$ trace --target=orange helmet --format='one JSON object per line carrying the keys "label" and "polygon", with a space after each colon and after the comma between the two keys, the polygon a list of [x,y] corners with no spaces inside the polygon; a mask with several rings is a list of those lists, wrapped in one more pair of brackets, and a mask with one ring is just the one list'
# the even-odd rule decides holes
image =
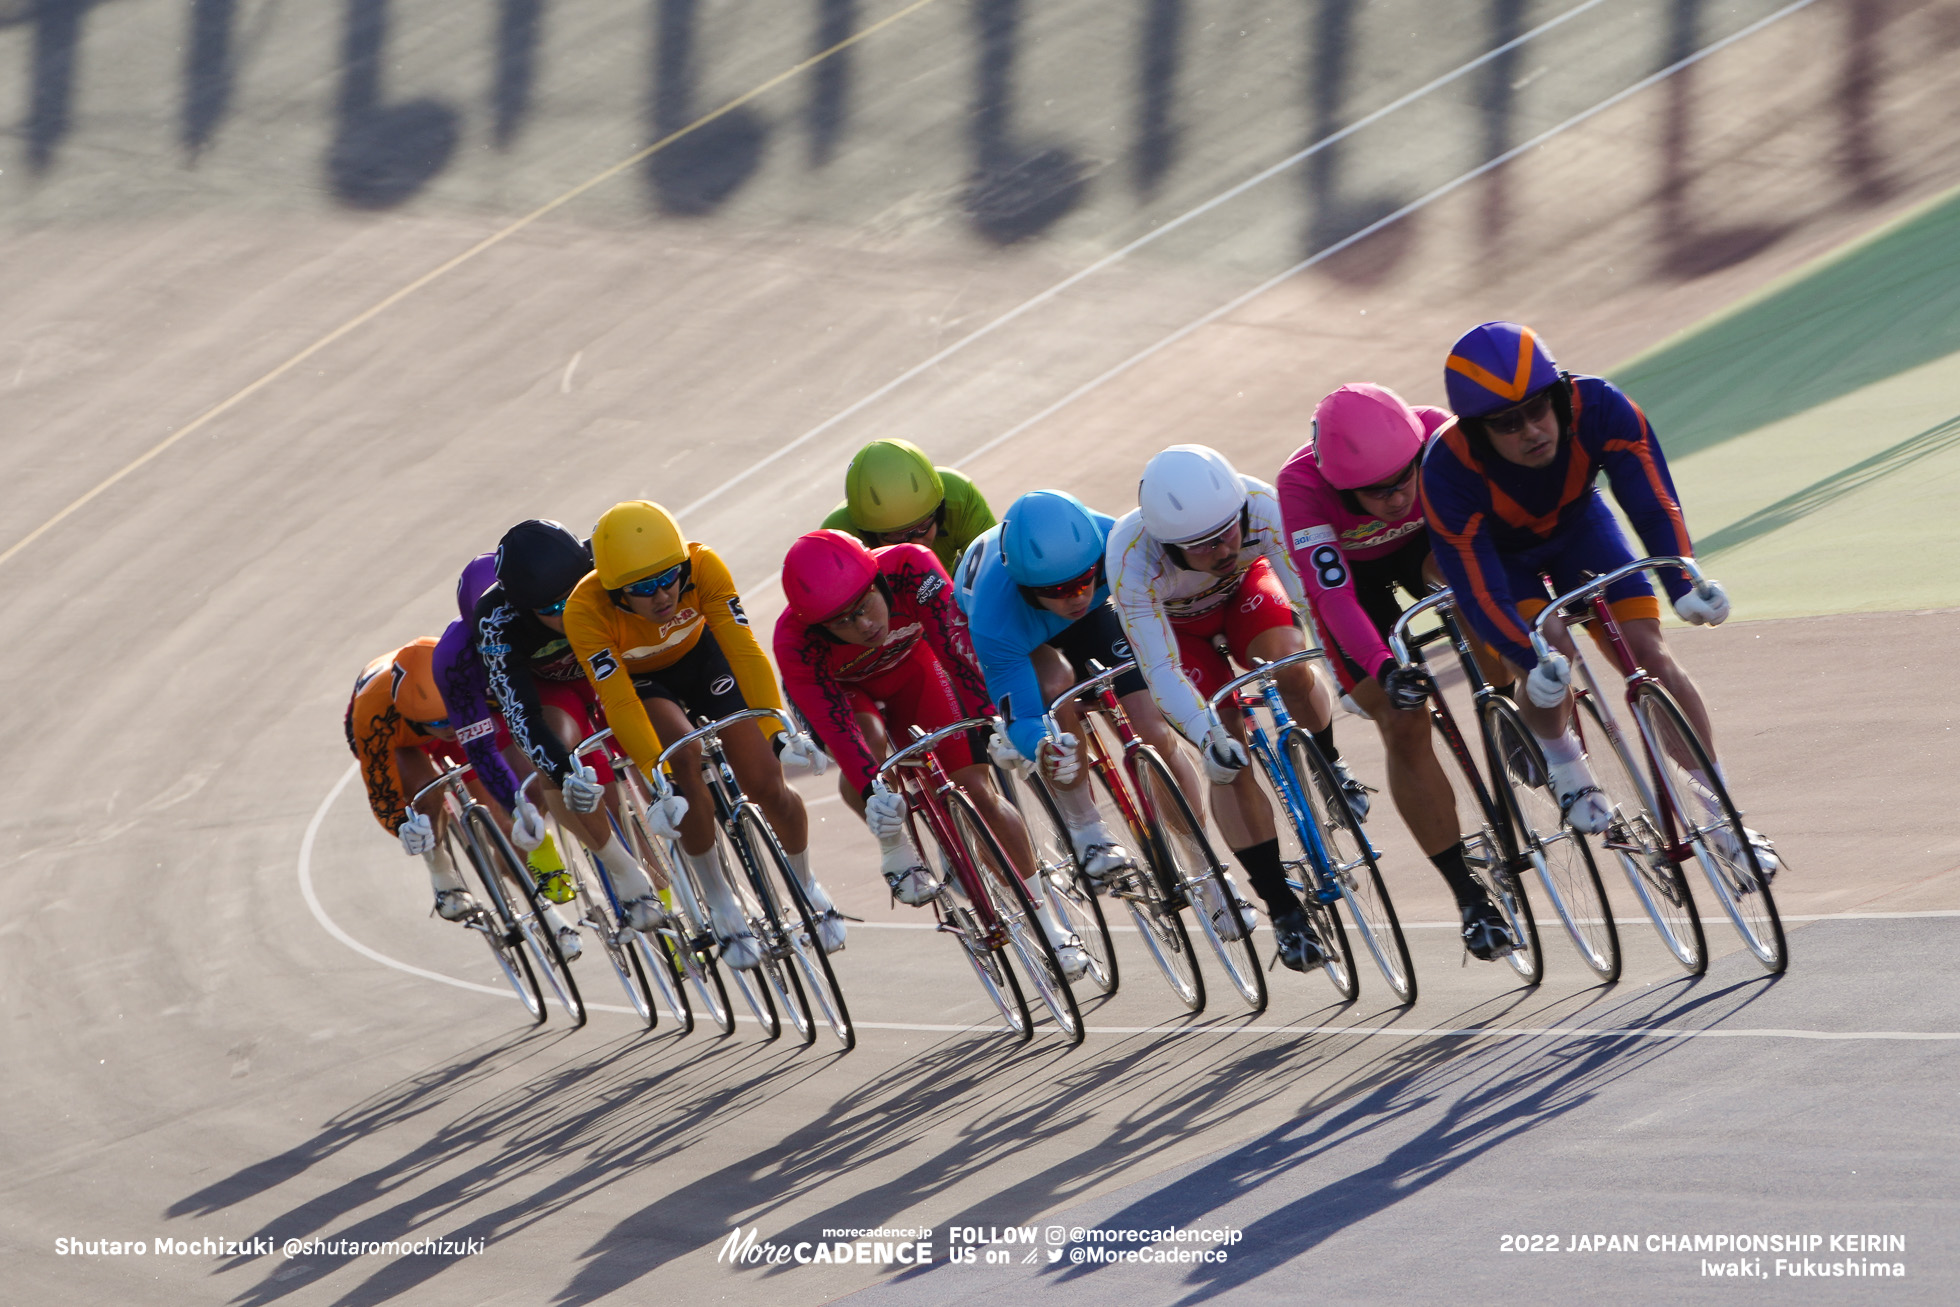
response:
{"label": "orange helmet", "polygon": [[424,636],[395,652],[391,674],[393,679],[392,698],[397,710],[409,720],[421,723],[432,723],[446,720],[448,711],[439,692],[433,670],[433,654],[438,641],[436,637]]}

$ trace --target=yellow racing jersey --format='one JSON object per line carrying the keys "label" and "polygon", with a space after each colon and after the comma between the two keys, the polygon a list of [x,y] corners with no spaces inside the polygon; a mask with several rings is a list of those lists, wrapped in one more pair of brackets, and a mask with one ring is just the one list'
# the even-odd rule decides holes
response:
{"label": "yellow racing jersey", "polygon": [[[635,675],[657,673],[679,661],[705,638],[717,640],[748,706],[782,711],[784,706],[774,671],[753,633],[726,565],[711,548],[689,541],[686,555],[691,565],[674,613],[657,622],[635,615],[603,587],[596,572],[589,573],[577,584],[564,609],[565,635],[598,696],[619,746],[648,776],[663,746],[632,681]],[[757,720],[766,737],[790,727],[786,718],[779,723]]]}

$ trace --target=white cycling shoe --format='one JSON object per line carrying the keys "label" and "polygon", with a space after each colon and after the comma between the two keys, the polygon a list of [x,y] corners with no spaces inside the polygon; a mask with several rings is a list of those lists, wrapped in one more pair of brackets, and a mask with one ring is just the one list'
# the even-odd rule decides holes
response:
{"label": "white cycling shoe", "polygon": [[[1731,827],[1725,823],[1707,832],[1707,838],[1714,851],[1721,857],[1738,868],[1746,868],[1747,864]],[[1768,838],[1760,833],[1745,827],[1744,832],[1765,879],[1773,878],[1780,867],[1780,860]]]}
{"label": "white cycling shoe", "polygon": [[555,934],[561,956],[567,964],[579,959],[583,950],[582,939],[575,927],[567,921],[556,905],[547,903],[541,916],[543,921]]}
{"label": "white cycling shoe", "polygon": [[1044,928],[1065,980],[1072,982],[1084,976],[1089,970],[1090,960],[1077,935],[1071,932],[1066,933],[1049,931]]}
{"label": "white cycling shoe", "polygon": [[938,883],[908,839],[901,839],[882,855],[881,871],[898,902],[913,906],[929,903],[939,891]]}
{"label": "white cycling shoe", "polygon": [[717,926],[716,933],[722,962],[736,970],[750,970],[758,966],[762,956],[759,944],[753,934],[744,926],[734,933],[727,933]]}
{"label": "white cycling shoe", "polygon": [[1206,877],[1197,887],[1198,908],[1206,913],[1219,940],[1230,942],[1244,939],[1252,929],[1253,911],[1228,876],[1221,881]]}
{"label": "white cycling shoe", "polygon": [[819,941],[824,954],[831,954],[842,950],[845,946],[847,935],[846,922],[834,906],[821,912],[816,921]]}
{"label": "white cycling shoe", "polygon": [[669,924],[669,918],[664,906],[655,895],[648,894],[622,902],[621,909],[629,927],[643,934],[658,930]]}
{"label": "white cycling shoe", "polygon": [[435,898],[435,911],[442,919],[453,922],[465,920],[477,912],[477,906],[468,890],[461,888],[437,890]]}
{"label": "white cycling shoe", "polygon": [[1582,757],[1569,762],[1547,764],[1552,793],[1557,797],[1562,814],[1573,829],[1585,834],[1598,834],[1606,830],[1612,819],[1612,806],[1599,788],[1586,760]]}
{"label": "white cycling shoe", "polygon": [[1129,853],[1099,821],[1094,825],[1069,832],[1078,865],[1091,882],[1100,886],[1110,877],[1133,868],[1135,864]]}

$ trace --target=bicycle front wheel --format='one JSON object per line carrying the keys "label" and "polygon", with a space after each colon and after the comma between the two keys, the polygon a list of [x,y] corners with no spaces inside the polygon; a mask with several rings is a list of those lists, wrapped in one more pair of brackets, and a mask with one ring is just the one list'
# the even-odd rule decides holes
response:
{"label": "bicycle front wheel", "polygon": [[[1025,1045],[1033,1035],[1033,1018],[1028,1002],[1008,958],[1008,933],[996,916],[990,928],[983,923],[981,914],[969,899],[959,869],[973,866],[975,860],[941,844],[933,824],[914,815],[910,825],[917,848],[939,874],[940,888],[933,902],[941,929],[956,936],[984,991],[1009,1033]],[[974,879],[982,879],[974,866]]]}
{"label": "bicycle front wheel", "polygon": [[513,918],[535,974],[554,995],[576,1028],[584,1026],[588,1015],[576,982],[560,948],[552,914],[524,864],[485,808],[472,804],[463,815],[469,837],[505,889],[500,897]]}
{"label": "bicycle front wheel", "polygon": [[1115,994],[1119,981],[1118,962],[1101,906],[1076,859],[1073,846],[1047,784],[1036,777],[1016,785],[1010,784],[1009,794],[1031,794],[1032,802],[1017,802],[1035,851],[1038,877],[1063,928],[1078,936],[1089,961],[1087,979],[1104,994]]}
{"label": "bicycle front wheel", "polygon": [[1542,748],[1523,723],[1515,706],[1503,696],[1491,695],[1482,705],[1481,720],[1491,747],[1494,771],[1520,841],[1520,852],[1537,873],[1547,895],[1584,963],[1603,981],[1611,984],[1621,976],[1621,960],[1616,927],[1586,836],[1565,822],[1557,796],[1553,793]]}
{"label": "bicycle front wheel", "polygon": [[1647,787],[1638,783],[1629,767],[1627,735],[1607,720],[1602,704],[1587,690],[1577,690],[1574,695],[1580,711],[1575,716],[1595,778],[1614,811],[1603,843],[1614,855],[1633,892],[1668,950],[1689,975],[1703,974],[1707,964],[1704,933],[1695,902],[1681,866],[1671,857]]}
{"label": "bicycle front wheel", "polygon": [[1769,973],[1781,973],[1787,965],[1786,940],[1768,879],[1757,860],[1754,845],[1706,749],[1671,695],[1660,684],[1649,682],[1636,691],[1635,712],[1686,838],[1715,894],[1745,944]]}
{"label": "bicycle front wheel", "polygon": [[855,1048],[855,1030],[829,958],[823,949],[815,914],[773,830],[754,804],[745,802],[737,811],[737,830],[752,850],[759,851],[762,861],[774,867],[777,881],[782,885],[787,910],[781,910],[777,925],[799,984],[814,1007],[814,1015],[820,1017],[847,1052]]}
{"label": "bicycle front wheel", "polygon": [[[478,912],[464,923],[484,938],[492,953],[494,961],[536,1025],[544,1021],[549,1013],[542,991],[522,944],[522,934],[506,901],[500,878],[493,874],[490,862],[480,854],[473,840],[465,839],[462,843],[466,855],[484,888],[487,906],[479,905]],[[443,838],[450,843],[453,863],[453,840],[446,829]]]}
{"label": "bicycle front wheel", "polygon": [[1164,884],[1175,884],[1174,873],[1164,872],[1150,833],[1134,818],[1138,808],[1125,786],[1109,731],[1097,712],[1083,717],[1085,736],[1093,736],[1090,763],[1104,821],[1110,829],[1128,832],[1132,866],[1109,877],[1102,892],[1123,902],[1143,942],[1179,1001],[1192,1013],[1204,1010],[1207,992],[1180,912],[1165,898]]}
{"label": "bicycle front wheel", "polygon": [[1225,973],[1247,1006],[1256,1013],[1266,1010],[1268,993],[1248,921],[1237,938],[1226,938],[1220,927],[1208,905],[1226,905],[1232,893],[1222,864],[1216,859],[1201,826],[1167,768],[1153,748],[1145,747],[1134,752],[1133,773],[1146,819],[1153,825],[1151,844],[1163,873],[1181,887],[1202,935],[1206,938]]}
{"label": "bicycle front wheel", "polygon": [[699,1003],[721,1036],[733,1033],[735,1017],[714,952],[714,938],[699,887],[684,860],[676,857],[670,865],[676,869],[672,878],[673,901],[670,925],[661,931],[655,948],[671,958],[686,987]]}
{"label": "bicycle front wheel", "polygon": [[[1286,758],[1294,770],[1315,819],[1331,872],[1366,948],[1393,993],[1402,1005],[1414,1003],[1418,991],[1415,971],[1397,913],[1380,874],[1374,852],[1347,802],[1340,780],[1301,727],[1293,726],[1284,740]],[[1340,922],[1329,906],[1328,918],[1337,931]]]}
{"label": "bicycle front wheel", "polygon": [[1072,1047],[1081,1043],[1086,1033],[1078,1005],[1050,941],[1037,916],[1028,892],[991,830],[987,828],[966,794],[956,791],[945,797],[954,835],[967,846],[998,921],[1004,926],[1022,970]]}

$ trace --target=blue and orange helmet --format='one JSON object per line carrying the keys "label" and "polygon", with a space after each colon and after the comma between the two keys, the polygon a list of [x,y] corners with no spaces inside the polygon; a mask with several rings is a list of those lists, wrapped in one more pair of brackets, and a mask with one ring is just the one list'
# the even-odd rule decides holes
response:
{"label": "blue and orange helmet", "polygon": [[1461,417],[1481,417],[1518,405],[1533,394],[1557,383],[1560,371],[1549,350],[1530,328],[1514,323],[1499,321],[1483,323],[1461,336],[1452,347],[1445,369],[1446,392],[1452,410]]}

